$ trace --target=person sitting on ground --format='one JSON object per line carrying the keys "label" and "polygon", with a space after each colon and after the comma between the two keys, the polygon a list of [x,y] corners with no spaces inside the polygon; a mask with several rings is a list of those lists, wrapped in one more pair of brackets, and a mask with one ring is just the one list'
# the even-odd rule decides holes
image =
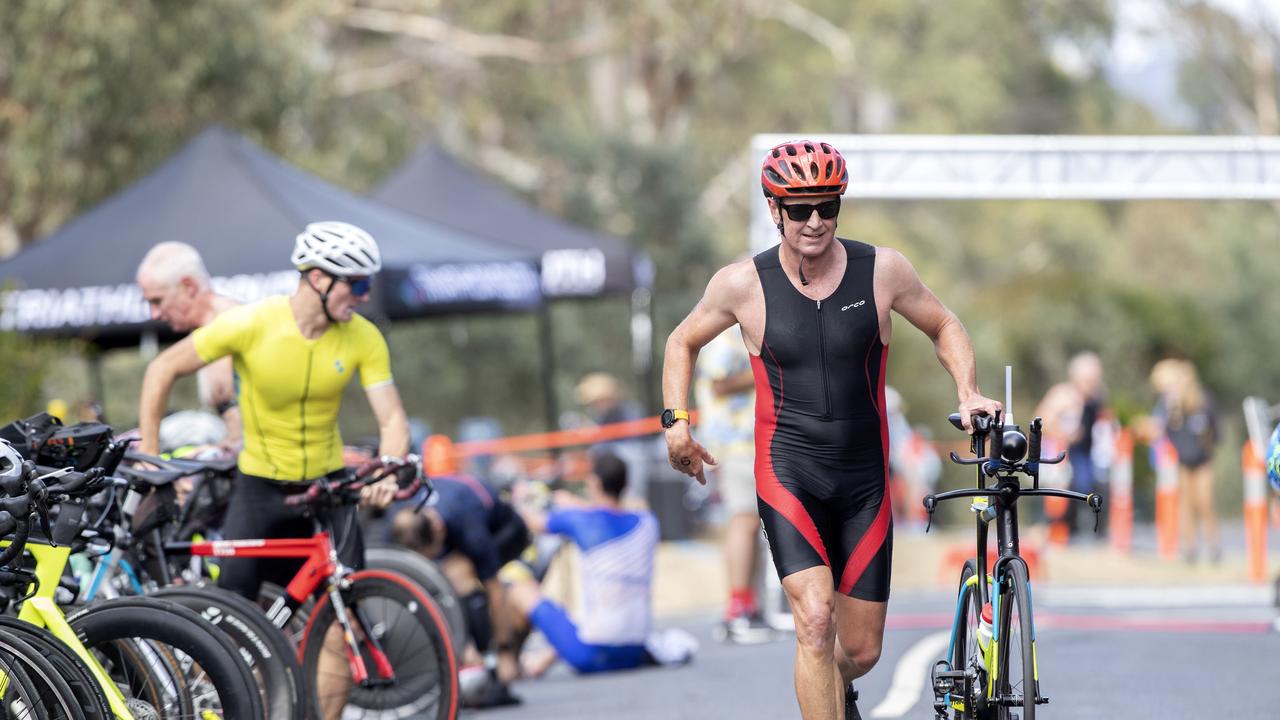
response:
{"label": "person sitting on ground", "polygon": [[392,541],[438,562],[453,588],[462,600],[475,653],[470,664],[475,665],[482,660],[489,670],[490,680],[482,697],[473,698],[468,704],[481,707],[515,704],[520,700],[510,693],[507,683],[519,674],[515,646],[505,613],[496,611],[506,606],[503,586],[497,578],[498,569],[518,556],[530,543],[529,532],[519,514],[488,485],[468,475],[451,475],[433,477],[434,489],[425,501],[395,511],[391,523]]}
{"label": "person sitting on ground", "polygon": [[[651,512],[624,509],[622,500],[627,484],[627,465],[615,455],[603,452],[594,459],[593,471],[587,479],[588,500],[573,502],[567,492],[556,493],[559,508],[546,513],[525,509],[525,520],[532,531],[563,535],[574,541],[581,553],[581,600],[576,621],[559,605],[544,597],[537,579],[530,572],[512,578],[507,597],[516,611],[547,638],[555,654],[580,674],[629,669],[656,663],[673,664],[690,660],[696,644],[684,633],[652,634],[651,595],[659,534],[657,520]],[[541,674],[554,660],[554,655],[529,664],[533,675]]]}

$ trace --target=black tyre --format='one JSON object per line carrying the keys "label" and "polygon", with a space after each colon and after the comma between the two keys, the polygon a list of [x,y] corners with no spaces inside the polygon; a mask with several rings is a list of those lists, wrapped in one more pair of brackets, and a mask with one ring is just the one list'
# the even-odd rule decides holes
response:
{"label": "black tyre", "polygon": [[[381,647],[394,673],[394,682],[351,688],[343,718],[409,717],[453,720],[458,715],[457,667],[447,626],[434,602],[411,581],[388,571],[366,570],[353,574],[349,589],[343,592],[343,601],[351,612],[362,619],[369,634]],[[325,639],[330,627],[337,623],[334,608],[327,595],[319,598],[310,617],[303,640],[302,663],[305,676],[317,686],[322,712],[326,703],[341,702],[341,688],[349,684],[346,655],[325,650]],[[326,658],[326,666],[343,668],[341,677],[321,676],[321,657]],[[363,661],[376,678],[375,662],[362,642]]]}
{"label": "black tyre", "polygon": [[69,687],[62,681],[53,665],[37,649],[20,639],[6,635],[0,635],[0,676],[3,680],[0,696],[0,716],[17,720],[62,720],[83,717],[77,710],[75,698]]}
{"label": "black tyre", "polygon": [[78,715],[89,720],[107,720],[112,717],[105,693],[75,653],[47,630],[11,617],[0,616],[0,636],[13,636],[36,648],[43,657],[50,662],[75,698]]}
{"label": "black tyre", "polygon": [[968,697],[962,697],[964,693],[963,685],[958,686],[950,698],[955,720],[987,720],[991,717],[986,701],[986,673],[983,660],[983,652],[978,642],[977,632],[981,617],[981,600],[975,560],[971,558],[963,566],[958,593],[956,622],[949,660],[952,670],[973,670],[977,675],[977,680],[971,685]]}
{"label": "black tyre", "polygon": [[191,698],[165,699],[169,706],[161,718],[208,717],[209,713],[226,718],[262,718],[264,711],[249,670],[230,641],[214,626],[186,607],[154,598],[121,598],[91,605],[70,616],[68,621],[88,648],[114,660],[113,668],[119,680],[132,681],[154,670],[130,664],[138,661],[155,666],[154,656],[170,649],[183,673],[173,680],[187,681]]}
{"label": "black tyre", "polygon": [[1000,703],[996,708],[998,720],[1034,720],[1038,693],[1038,682],[1036,674],[1033,621],[1027,567],[1021,562],[1016,560],[1003,565],[998,625],[999,633],[997,637],[999,641],[998,673],[995,684],[996,698],[1020,701],[1015,704]]}
{"label": "black tyre", "polygon": [[261,696],[268,720],[305,720],[312,706],[294,645],[283,633],[269,622],[256,604],[234,593],[216,588],[183,586],[159,589],[152,596],[180,604],[196,612],[224,633],[236,647],[241,657],[248,665]]}
{"label": "black tyre", "polygon": [[369,568],[389,570],[400,574],[417,583],[436,603],[442,612],[450,631],[455,657],[461,657],[468,639],[468,629],[465,611],[460,600],[446,577],[434,563],[416,552],[398,546],[378,546],[366,549],[366,563]]}

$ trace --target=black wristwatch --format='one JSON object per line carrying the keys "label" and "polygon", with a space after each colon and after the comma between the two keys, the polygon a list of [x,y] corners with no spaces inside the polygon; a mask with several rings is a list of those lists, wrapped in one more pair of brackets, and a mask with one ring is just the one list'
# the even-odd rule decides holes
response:
{"label": "black wristwatch", "polygon": [[681,409],[673,409],[669,408],[662,411],[661,418],[661,424],[664,429],[671,428],[677,421],[682,420],[689,421],[689,411]]}

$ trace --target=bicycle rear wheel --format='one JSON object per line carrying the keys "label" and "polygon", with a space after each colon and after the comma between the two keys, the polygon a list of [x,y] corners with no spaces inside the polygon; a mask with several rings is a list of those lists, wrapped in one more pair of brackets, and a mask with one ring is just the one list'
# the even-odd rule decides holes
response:
{"label": "bicycle rear wheel", "polygon": [[998,720],[1034,720],[1038,690],[1029,579],[1026,566],[1016,559],[1003,565],[998,626],[999,654],[997,664],[998,672],[995,684]]}
{"label": "bicycle rear wheel", "polygon": [[[350,577],[350,587],[341,594],[349,611],[359,619],[364,632],[381,647],[395,679],[389,682],[381,681],[367,641],[359,637],[362,658],[371,675],[371,683],[350,688],[342,718],[414,717],[453,720],[457,715],[457,667],[448,628],[435,602],[411,581],[388,571],[368,570],[355,573]],[[332,651],[325,648],[326,635],[336,623],[336,614],[327,594],[318,599],[307,626],[301,649],[304,674],[318,691],[322,708],[341,699],[341,689],[349,683],[349,678],[321,677],[322,657],[328,655],[327,666],[348,667],[345,653],[335,660]]]}
{"label": "bicycle rear wheel", "polygon": [[950,698],[950,705],[954,713],[955,720],[986,720],[991,717],[986,701],[987,681],[982,649],[978,642],[977,630],[981,619],[981,598],[977,576],[976,561],[970,557],[964,564],[959,585],[956,615],[954,623],[953,636],[948,659],[953,671],[970,670],[977,676],[969,689],[969,695],[964,697],[964,685],[960,684]]}

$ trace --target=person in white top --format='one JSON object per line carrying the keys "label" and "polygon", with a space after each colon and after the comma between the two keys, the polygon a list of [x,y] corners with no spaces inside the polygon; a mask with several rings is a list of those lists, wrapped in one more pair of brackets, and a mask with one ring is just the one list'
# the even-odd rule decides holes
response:
{"label": "person in white top", "polygon": [[[650,635],[652,621],[651,598],[655,556],[659,538],[658,523],[651,512],[624,509],[620,501],[627,484],[626,464],[612,454],[603,454],[596,459],[588,481],[589,503],[555,509],[546,514],[528,511],[523,514],[531,531],[567,535],[581,550],[581,581],[582,593],[579,616],[572,620],[564,609],[544,597],[536,581],[529,576],[512,582],[508,595],[515,608],[546,637],[560,658],[581,674],[632,668],[655,662],[645,645]],[[561,506],[572,502],[570,494],[561,492],[556,495]]]}

